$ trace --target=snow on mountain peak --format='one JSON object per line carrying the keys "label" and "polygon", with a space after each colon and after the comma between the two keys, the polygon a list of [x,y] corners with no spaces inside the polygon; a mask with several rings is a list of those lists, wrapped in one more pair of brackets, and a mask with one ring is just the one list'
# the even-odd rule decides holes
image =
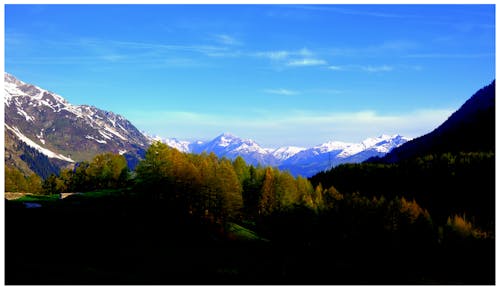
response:
{"label": "snow on mountain peak", "polygon": [[226,147],[235,143],[235,142],[240,143],[241,143],[247,140],[243,140],[240,138],[235,136],[230,133],[223,133],[214,139],[213,142],[216,143],[217,146]]}
{"label": "snow on mountain peak", "polygon": [[279,160],[285,160],[304,150],[306,150],[306,148],[293,146],[287,146],[285,147],[281,147],[277,149],[272,151],[272,155]]}
{"label": "snow on mountain peak", "polygon": [[314,147],[312,148],[318,149],[320,153],[324,153],[339,150],[343,150],[355,144],[353,143],[349,143],[338,141],[330,141]]}
{"label": "snow on mountain peak", "polygon": [[264,148],[254,141],[250,139],[243,139],[230,133],[223,133],[207,143],[200,141],[196,142],[180,141],[176,139],[163,139],[159,136],[148,138],[160,141],[183,152],[189,152],[200,153],[204,151],[209,152],[213,152],[219,156],[235,156],[240,155],[244,157],[249,155],[256,154],[260,155],[266,160],[273,159],[273,163],[277,161],[282,162],[302,152],[309,151],[314,156],[335,152],[334,158],[347,158],[372,148],[376,152],[385,153],[409,140],[410,139],[397,135],[383,135],[373,138],[368,138],[359,143],[352,143],[337,141],[330,141],[313,147],[308,149],[307,148],[292,146],[286,146],[275,149]]}
{"label": "snow on mountain peak", "polygon": [[171,147],[183,152],[187,153],[190,152],[190,142],[186,141],[181,141],[174,138],[170,139],[166,139],[165,138],[164,143]]}

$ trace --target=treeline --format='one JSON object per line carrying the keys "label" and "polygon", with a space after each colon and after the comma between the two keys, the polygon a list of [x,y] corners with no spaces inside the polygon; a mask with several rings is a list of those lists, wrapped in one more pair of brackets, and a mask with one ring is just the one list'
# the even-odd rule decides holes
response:
{"label": "treeline", "polygon": [[495,196],[495,163],[494,152],[471,152],[454,154],[449,153],[439,154],[432,154],[393,164],[365,163],[340,165],[328,171],[319,173],[310,179],[313,184],[322,184],[328,186],[335,186],[339,191],[348,193],[357,192],[366,197],[383,196],[389,198],[400,196],[409,199],[415,199],[431,212],[433,216],[443,222],[451,215],[455,213],[462,213],[475,217],[477,223],[493,229]]}
{"label": "treeline", "polygon": [[139,163],[134,172],[129,171],[125,158],[119,154],[107,153],[98,155],[90,162],[81,162],[71,169],[61,169],[59,176],[51,175],[42,183],[42,192],[46,194],[54,194],[63,192],[88,191],[103,189],[127,188],[136,195],[150,200],[170,203],[171,207],[183,208],[192,215],[200,216],[217,221],[232,219],[251,219],[270,215],[276,212],[286,211],[298,206],[303,206],[316,210],[324,207],[324,195],[330,192],[320,187],[314,188],[308,180],[302,177],[294,178],[290,173],[281,171],[275,168],[248,165],[240,156],[232,161],[226,158],[218,158],[214,153],[191,154],[183,153],[160,142],[155,142],[148,149],[144,159]]}
{"label": "treeline", "polygon": [[42,193],[47,194],[55,194],[65,192],[82,192],[100,189],[112,189],[125,188],[129,179],[129,171],[126,159],[122,155],[110,153],[104,153],[95,156],[91,162],[81,162],[75,165],[74,168],[66,168],[61,170],[58,176],[54,174],[45,179],[42,185]]}
{"label": "treeline", "polygon": [[318,194],[307,179],[301,177],[295,178],[288,172],[283,172],[270,167],[256,167],[249,165],[240,157],[232,161],[226,158],[219,158],[213,153],[191,154],[183,153],[157,141],[151,145],[147,152],[144,160],[139,163],[135,173],[135,191],[148,195],[152,200],[161,200],[176,204],[187,209],[191,214],[201,216],[218,221],[229,219],[237,220],[248,219],[271,215],[274,211],[284,211],[300,205],[306,206],[314,209],[321,206],[322,193]]}

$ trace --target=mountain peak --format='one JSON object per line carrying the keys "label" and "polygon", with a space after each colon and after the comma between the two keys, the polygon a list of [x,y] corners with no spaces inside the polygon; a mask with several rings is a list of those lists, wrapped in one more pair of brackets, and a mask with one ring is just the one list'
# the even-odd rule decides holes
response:
{"label": "mountain peak", "polygon": [[[80,161],[92,159],[96,154],[106,152],[127,152],[126,158],[130,161],[136,163],[147,146],[148,140],[127,120],[121,116],[92,106],[79,105],[72,105],[61,96],[34,85],[26,83],[5,72],[4,92],[5,124],[14,130],[8,137],[25,144],[51,159],[57,159],[65,161]],[[11,152],[15,152],[15,148],[5,148]]]}
{"label": "mountain peak", "polygon": [[221,134],[216,137],[215,139],[232,139],[230,140],[237,139],[242,139],[238,137],[233,134],[228,132],[225,132]]}

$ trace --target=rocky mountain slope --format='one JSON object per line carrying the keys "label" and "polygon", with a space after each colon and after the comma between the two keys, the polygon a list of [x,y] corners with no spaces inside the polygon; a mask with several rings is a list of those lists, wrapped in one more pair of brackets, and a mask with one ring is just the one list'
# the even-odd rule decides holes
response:
{"label": "rocky mountain slope", "polygon": [[106,152],[113,152],[125,155],[129,163],[133,167],[149,144],[149,140],[127,120],[119,115],[90,106],[84,105],[77,106],[69,103],[60,96],[36,86],[22,82],[6,72],[4,78],[4,93],[6,153],[6,163],[13,165],[25,171],[27,167],[36,172],[36,164],[21,165],[17,157],[25,155],[19,144],[24,144],[46,157],[56,167],[85,160],[89,160],[99,153]]}

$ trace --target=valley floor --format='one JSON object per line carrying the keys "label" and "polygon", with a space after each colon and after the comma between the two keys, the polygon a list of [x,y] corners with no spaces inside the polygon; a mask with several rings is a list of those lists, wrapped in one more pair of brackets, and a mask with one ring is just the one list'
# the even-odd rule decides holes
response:
{"label": "valley floor", "polygon": [[86,198],[82,196],[72,196],[63,200],[47,199],[40,201],[41,208],[26,208],[21,201],[6,201],[5,278],[6,285],[97,285],[205,285],[209,284],[238,285],[276,285],[304,284],[308,285],[353,284],[494,284],[494,242],[488,241],[483,244],[465,244],[443,249],[438,247],[427,253],[425,249],[406,248],[395,240],[388,244],[356,239],[332,244],[309,242],[302,237],[284,240],[269,240],[240,225],[230,224],[225,228],[182,215],[167,206],[134,200],[102,197]]}

